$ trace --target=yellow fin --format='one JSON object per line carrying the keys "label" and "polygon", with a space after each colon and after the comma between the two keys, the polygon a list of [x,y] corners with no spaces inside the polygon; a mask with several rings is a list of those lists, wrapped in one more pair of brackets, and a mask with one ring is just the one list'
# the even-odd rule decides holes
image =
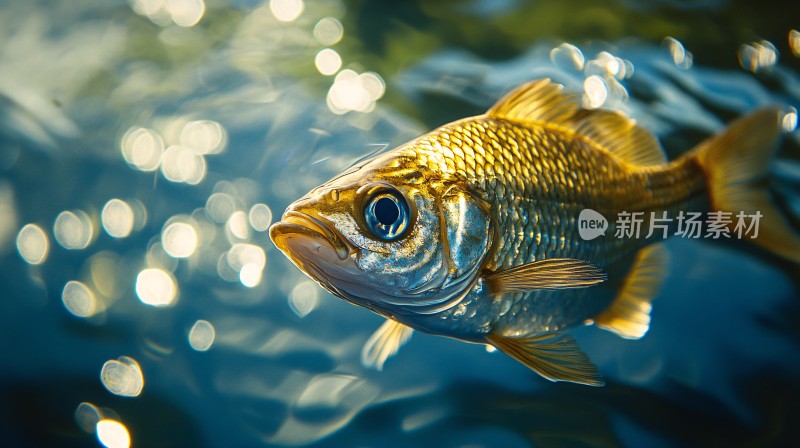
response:
{"label": "yellow fin", "polygon": [[652,134],[621,113],[610,111],[581,109],[578,100],[578,95],[563,92],[563,86],[552,82],[548,78],[527,83],[510,92],[487,111],[487,116],[525,124],[553,125],[581,135],[630,164],[640,166],[653,166],[665,163],[666,157],[658,142]]}
{"label": "yellow fin", "polygon": [[724,132],[699,145],[693,155],[702,166],[708,176],[708,184],[713,210],[733,213],[732,226],[738,221],[735,216],[740,212],[750,215],[760,214],[758,236],[750,241],[788,259],[800,264],[800,238],[778,208],[773,203],[763,181],[768,174],[769,164],[776,149],[780,133],[780,121],[782,112],[777,108],[760,109],[746,117],[737,120]]}
{"label": "yellow fin", "polygon": [[511,338],[490,334],[485,338],[488,342],[516,360],[522,363],[550,381],[565,381],[593,386],[603,386],[605,383],[596,366],[592,364],[587,355],[581,351],[574,339],[570,336],[556,333],[527,338]]}
{"label": "yellow fin", "polygon": [[668,253],[660,243],[643,248],[638,254],[631,270],[628,274],[618,295],[609,307],[602,313],[594,319],[595,324],[602,328],[613,332],[624,338],[631,339],[638,339],[644,336],[649,328],[651,307],[651,301],[656,296],[666,274],[668,262]]}
{"label": "yellow fin", "polygon": [[500,100],[487,111],[487,116],[495,118],[524,123],[538,122],[558,124],[566,124],[571,122],[573,115],[579,110],[578,95],[563,93],[563,86],[546,79],[542,79],[524,84],[516,88]]}
{"label": "yellow fin", "polygon": [[607,275],[604,271],[588,262],[582,260],[566,258],[552,258],[529,263],[487,275],[485,280],[490,292],[494,294],[500,294],[533,290],[538,289],[560,289],[589,287],[606,281]]}
{"label": "yellow fin", "polygon": [[612,153],[627,163],[638,166],[658,166],[666,163],[666,156],[658,141],[649,131],[637,125],[635,121],[616,111],[600,110],[584,110],[575,116],[575,122],[571,127],[576,133],[585,137]]}
{"label": "yellow fin", "polygon": [[364,345],[361,352],[361,362],[364,367],[373,368],[380,371],[387,359],[397,353],[400,347],[406,343],[412,335],[413,329],[395,321],[387,319],[371,336]]}

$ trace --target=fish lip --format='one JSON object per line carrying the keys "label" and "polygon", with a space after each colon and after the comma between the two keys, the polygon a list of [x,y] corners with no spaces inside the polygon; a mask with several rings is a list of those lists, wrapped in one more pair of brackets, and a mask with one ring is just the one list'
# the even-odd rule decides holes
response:
{"label": "fish lip", "polygon": [[270,237],[277,246],[282,249],[278,241],[282,235],[293,234],[305,235],[313,238],[324,239],[333,247],[336,252],[339,259],[343,260],[347,259],[350,255],[352,247],[347,243],[345,238],[336,230],[330,225],[320,219],[305,213],[290,210],[285,212],[281,220],[270,227]]}

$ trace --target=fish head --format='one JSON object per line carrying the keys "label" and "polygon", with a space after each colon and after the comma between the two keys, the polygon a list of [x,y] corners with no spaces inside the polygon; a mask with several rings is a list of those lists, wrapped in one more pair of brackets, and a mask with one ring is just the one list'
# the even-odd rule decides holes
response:
{"label": "fish head", "polygon": [[438,175],[417,165],[411,157],[389,153],[361,164],[313,190],[289,206],[281,219],[270,228],[270,236],[275,245],[299,268],[323,287],[339,297],[388,317],[418,314],[433,314],[452,307],[462,299],[474,284],[489,248],[490,236],[490,219],[485,207],[458,182]]}

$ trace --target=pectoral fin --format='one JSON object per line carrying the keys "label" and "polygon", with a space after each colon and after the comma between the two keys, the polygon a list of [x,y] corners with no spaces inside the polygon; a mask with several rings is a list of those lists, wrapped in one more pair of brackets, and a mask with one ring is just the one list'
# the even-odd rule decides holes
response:
{"label": "pectoral fin", "polygon": [[387,359],[397,353],[400,347],[406,343],[411,337],[413,330],[409,327],[392,320],[387,319],[371,336],[364,345],[361,352],[361,362],[364,367],[373,368],[380,371]]}
{"label": "pectoral fin", "polygon": [[500,294],[533,290],[538,289],[551,289],[582,288],[592,286],[606,281],[607,275],[603,270],[586,261],[567,258],[556,258],[537,261],[490,274],[485,279],[490,292],[494,294]]}
{"label": "pectoral fin", "polygon": [[627,276],[619,293],[608,309],[594,319],[596,325],[628,339],[639,339],[648,331],[650,322],[651,302],[657,294],[667,272],[668,254],[661,244],[646,247],[639,252],[632,268]]}
{"label": "pectoral fin", "polygon": [[550,381],[565,381],[594,386],[603,386],[605,382],[596,367],[591,362],[586,354],[581,351],[572,337],[561,334],[550,334],[527,338],[510,338],[491,334],[485,339],[490,343],[505,353],[528,367]]}

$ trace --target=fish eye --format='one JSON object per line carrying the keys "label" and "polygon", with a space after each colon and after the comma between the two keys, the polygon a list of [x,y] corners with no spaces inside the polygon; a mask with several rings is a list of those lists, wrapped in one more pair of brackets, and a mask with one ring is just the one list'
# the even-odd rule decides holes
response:
{"label": "fish eye", "polygon": [[403,195],[393,187],[386,185],[381,185],[367,194],[363,203],[363,213],[366,230],[379,240],[386,241],[395,241],[404,235],[411,221],[411,212],[407,201]]}

